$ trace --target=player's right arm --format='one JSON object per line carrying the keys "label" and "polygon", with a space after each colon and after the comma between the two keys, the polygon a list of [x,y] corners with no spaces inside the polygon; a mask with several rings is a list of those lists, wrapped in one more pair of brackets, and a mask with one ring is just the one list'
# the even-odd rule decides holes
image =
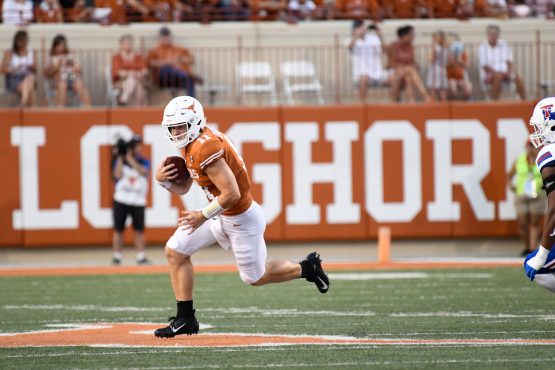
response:
{"label": "player's right arm", "polygon": [[177,178],[178,174],[176,169],[173,164],[165,165],[165,159],[157,167],[155,176],[156,182],[166,188],[169,192],[180,195],[184,195],[189,191],[192,184],[192,178],[188,177],[187,181],[182,184],[177,184],[172,181]]}
{"label": "player's right arm", "polygon": [[220,193],[217,198],[220,205],[223,209],[228,209],[232,207],[240,200],[241,196],[237,181],[232,171],[225,161],[224,159],[218,159],[205,168],[205,172],[212,182],[218,189]]}
{"label": "player's right arm", "polygon": [[[550,152],[542,150],[538,156],[538,165],[540,169],[544,185],[548,200],[548,208],[545,217],[543,232],[540,245],[535,251],[531,253],[532,257],[526,260],[524,266],[526,274],[530,280],[534,280],[536,272],[542,268],[545,264],[550,251],[555,240],[555,158],[552,157]],[[542,161],[542,157],[547,159]]]}

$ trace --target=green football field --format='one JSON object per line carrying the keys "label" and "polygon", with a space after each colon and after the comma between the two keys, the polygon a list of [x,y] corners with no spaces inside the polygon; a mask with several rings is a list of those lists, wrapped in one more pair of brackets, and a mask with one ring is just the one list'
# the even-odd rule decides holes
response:
{"label": "green football field", "polygon": [[[51,346],[58,343],[53,339],[49,346],[11,347],[0,346],[0,369],[131,368],[156,369],[198,368],[205,369],[232,368],[287,368],[358,369],[365,368],[410,369],[460,368],[477,369],[554,369],[555,363],[554,296],[548,292],[529,282],[519,268],[455,269],[331,272],[331,290],[322,296],[312,284],[301,281],[255,288],[243,284],[236,273],[197,274],[195,304],[199,321],[206,326],[197,336],[178,339],[157,339],[163,346],[155,346],[151,334],[141,333],[145,344],[128,346],[122,336],[114,343],[96,342],[95,331],[85,332],[89,345]],[[165,324],[167,317],[174,314],[175,308],[168,275],[117,275],[42,277],[0,277],[0,339],[7,343],[14,338],[23,338],[21,332],[37,332],[24,335],[30,342],[56,331],[67,340],[73,340],[81,332],[70,330],[79,325],[111,323],[150,323]],[[321,338],[325,340],[349,340],[349,344],[292,344],[274,343],[248,346],[230,345],[192,347],[180,344],[215,337],[215,333],[227,333],[221,337],[250,338],[247,334],[260,334],[272,340],[273,336]]]}

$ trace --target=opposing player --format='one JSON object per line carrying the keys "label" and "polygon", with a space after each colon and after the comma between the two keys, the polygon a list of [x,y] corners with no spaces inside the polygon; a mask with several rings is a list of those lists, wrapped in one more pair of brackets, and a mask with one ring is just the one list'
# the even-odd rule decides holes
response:
{"label": "opposing player", "polygon": [[200,101],[188,96],[181,96],[171,100],[165,108],[162,125],[172,143],[182,151],[190,177],[185,183],[176,184],[173,180],[177,177],[177,171],[172,164],[165,166],[163,161],[156,170],[156,181],[170,192],[181,195],[188,192],[194,179],[205,192],[210,203],[200,210],[183,211],[183,216],[178,219],[178,228],[166,244],[165,250],[169,265],[171,281],[177,304],[177,313],[168,326],[155,330],[156,337],[171,337],[181,334],[195,334],[200,330],[193,306],[193,268],[190,257],[197,251],[218,242],[225,250],[231,248],[242,280],[249,285],[257,286],[303,278],[314,283],[321,293],[326,293],[329,288],[329,278],[322,268],[320,256],[315,251],[298,263],[282,260],[266,261],[266,247],[263,235],[266,224],[261,208],[251,197],[249,177],[244,163],[231,142],[225,135],[206,126],[206,120]]}
{"label": "opposing player", "polygon": [[538,248],[527,256],[524,262],[524,267],[526,274],[531,281],[536,280],[538,284],[555,293],[555,248],[552,247],[555,242],[555,128],[555,97],[551,97],[541,100],[535,107],[530,122],[535,131],[530,135],[530,139],[533,145],[537,148],[543,145],[537,156],[536,163],[541,173],[545,189],[548,199],[548,208],[545,217],[545,221],[541,243]]}

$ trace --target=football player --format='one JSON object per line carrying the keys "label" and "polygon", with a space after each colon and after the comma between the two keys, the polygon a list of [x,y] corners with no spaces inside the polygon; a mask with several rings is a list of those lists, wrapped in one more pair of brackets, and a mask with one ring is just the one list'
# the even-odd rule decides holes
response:
{"label": "football player", "polygon": [[555,248],[552,249],[555,239],[555,126],[555,97],[551,97],[541,100],[535,107],[530,122],[534,129],[534,133],[530,134],[530,139],[533,145],[537,148],[543,146],[537,155],[536,164],[541,173],[545,189],[548,199],[548,208],[545,217],[545,221],[542,238],[539,247],[527,256],[524,262],[524,267],[526,274],[531,281],[536,280],[538,284],[548,289],[553,292],[555,292],[555,253]]}
{"label": "football player", "polygon": [[167,242],[165,250],[169,266],[171,281],[177,304],[177,313],[168,326],[155,330],[156,337],[173,337],[180,334],[195,334],[200,330],[193,306],[193,268],[190,257],[197,251],[216,243],[233,252],[241,278],[245,283],[256,286],[302,278],[314,283],[321,293],[326,293],[329,288],[329,280],[321,265],[321,258],[315,251],[298,263],[282,260],[266,261],[267,250],[263,234],[266,226],[264,215],[260,207],[252,198],[250,191],[250,180],[243,160],[225,135],[207,126],[203,108],[199,101],[189,95],[173,98],[165,107],[162,126],[171,142],[182,151],[190,177],[185,183],[171,182],[178,176],[173,164],[165,166],[163,161],[156,170],[156,181],[170,192],[181,195],[188,192],[193,180],[204,190],[209,202],[203,209],[183,211],[178,221],[178,228]]}

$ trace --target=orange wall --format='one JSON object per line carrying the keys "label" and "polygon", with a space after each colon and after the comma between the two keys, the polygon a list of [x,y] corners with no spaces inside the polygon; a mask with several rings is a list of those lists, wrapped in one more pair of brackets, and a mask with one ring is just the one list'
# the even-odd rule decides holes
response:
{"label": "orange wall", "polygon": [[[208,121],[239,144],[253,182],[253,195],[271,219],[266,234],[267,240],[358,240],[376,237],[378,225],[391,225],[394,238],[513,236],[516,230],[511,202],[507,203],[506,182],[507,167],[523,149],[532,103],[461,103],[429,105],[394,105],[240,108],[206,108]],[[145,137],[144,155],[156,160],[172,153],[172,148],[157,126],[161,116],[161,109],[125,109],[0,111],[0,160],[5,175],[0,188],[0,246],[36,246],[109,244],[111,239],[110,216],[111,192],[109,143],[114,139],[109,129],[121,124]],[[198,192],[181,199],[156,187],[157,197],[149,193],[146,236],[149,243],[163,244],[173,232],[177,210],[205,202]],[[131,232],[125,236],[130,242]]]}

